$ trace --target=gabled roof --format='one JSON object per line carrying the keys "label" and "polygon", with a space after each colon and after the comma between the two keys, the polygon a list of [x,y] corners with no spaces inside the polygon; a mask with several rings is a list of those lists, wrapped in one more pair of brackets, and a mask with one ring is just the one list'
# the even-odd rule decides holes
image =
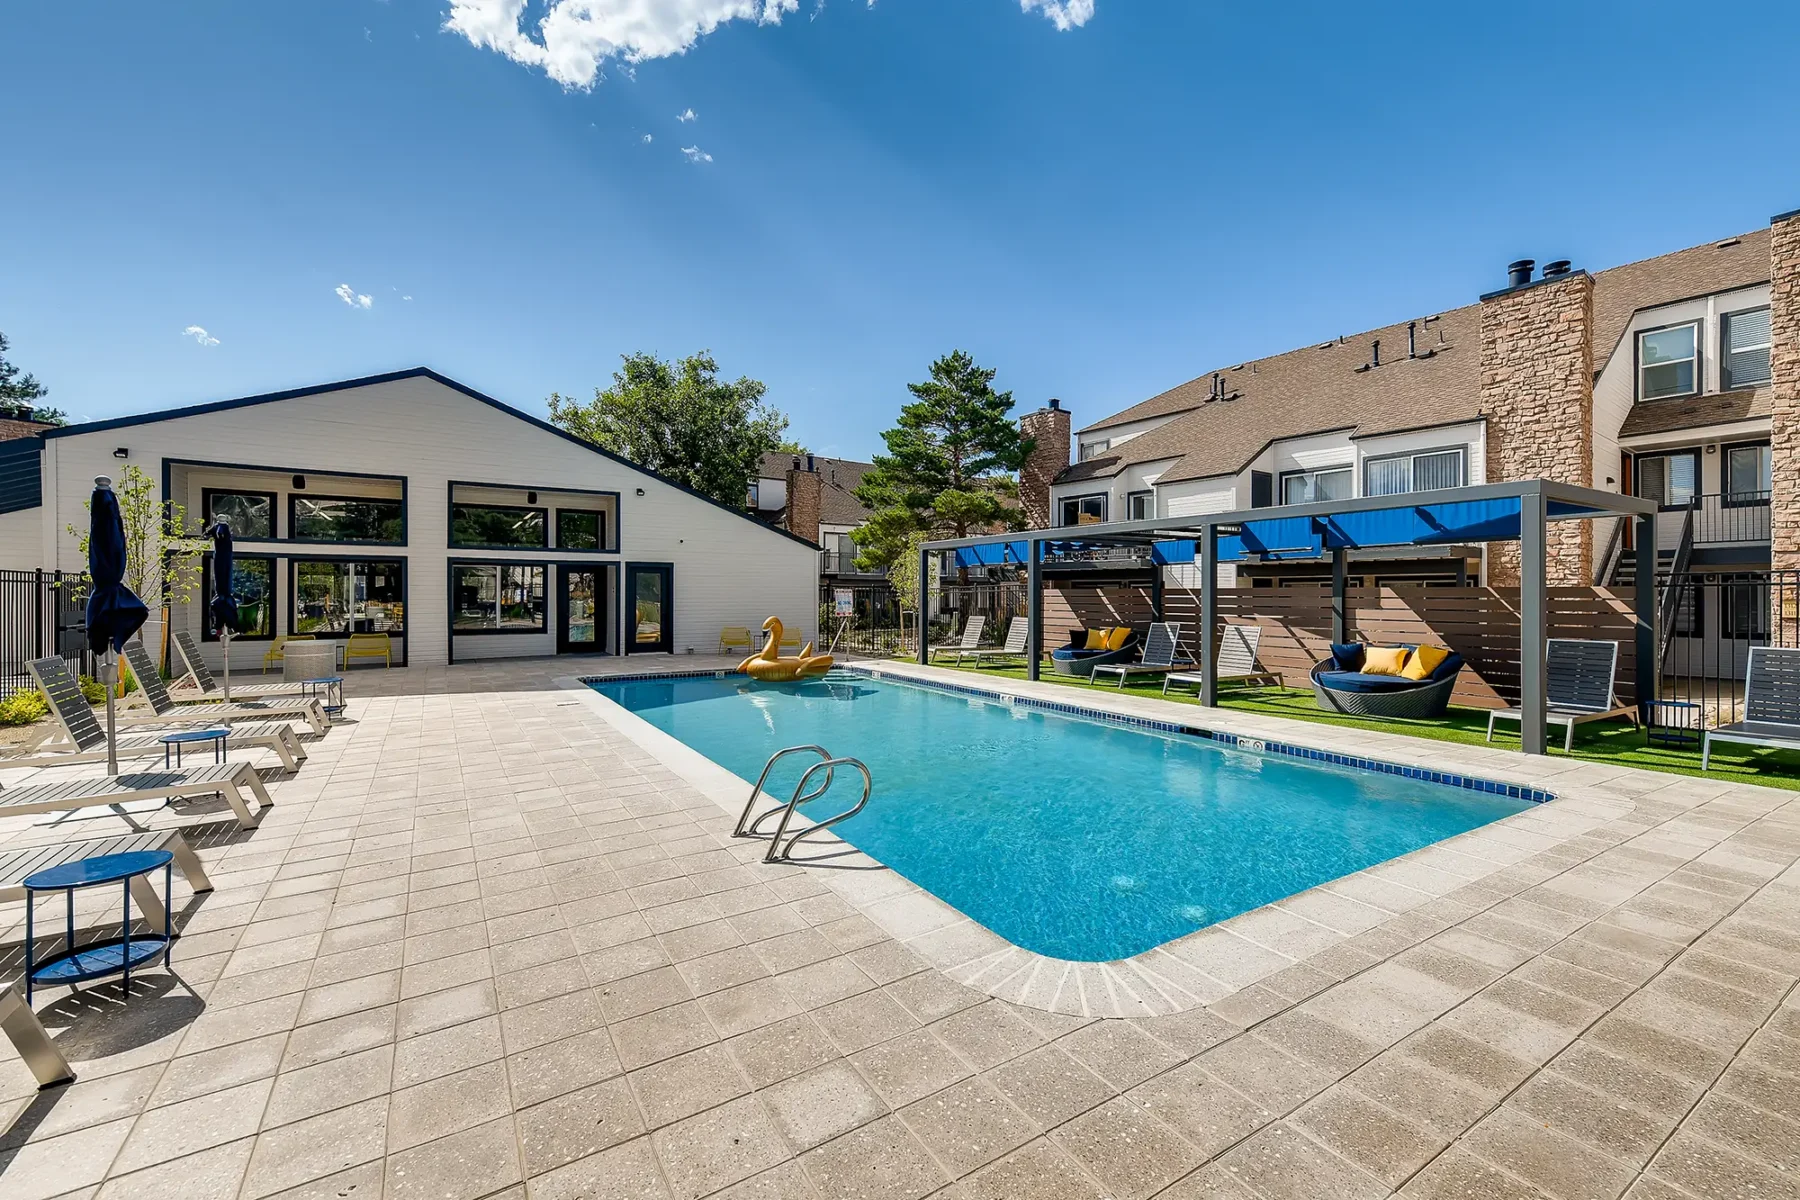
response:
{"label": "gabled roof", "polygon": [[[1166,423],[1095,458],[1070,465],[1057,482],[1112,476],[1129,465],[1173,460],[1159,480],[1169,482],[1237,474],[1272,442],[1345,428],[1356,438],[1459,423],[1480,418],[1479,375],[1480,305],[1476,304],[1417,319],[1416,339],[1421,358],[1407,359],[1407,321],[1247,363],[1217,368],[1225,399],[1213,399],[1213,371],[1085,427],[1081,441],[1112,428],[1151,418],[1169,418]],[[1595,275],[1594,343],[1597,367],[1611,357],[1634,313],[1647,308],[1768,281],[1770,230],[1764,230],[1602,271]],[[1376,339],[1380,339],[1382,367],[1361,372]]]}
{"label": "gabled roof", "polygon": [[161,410],[45,430],[35,436],[47,439],[82,435],[204,415],[410,379],[428,379],[548,433],[728,513],[755,526],[815,549],[813,541],[756,520],[744,511],[704,495],[678,481],[670,479],[478,391],[428,368],[414,368],[308,387]]}
{"label": "gabled roof", "polygon": [[[873,512],[863,505],[854,494],[864,475],[873,469],[873,463],[812,455],[813,468],[821,477],[821,524],[855,526],[865,522]],[[804,463],[805,456],[773,451],[762,458],[759,478],[785,479],[797,457]]]}

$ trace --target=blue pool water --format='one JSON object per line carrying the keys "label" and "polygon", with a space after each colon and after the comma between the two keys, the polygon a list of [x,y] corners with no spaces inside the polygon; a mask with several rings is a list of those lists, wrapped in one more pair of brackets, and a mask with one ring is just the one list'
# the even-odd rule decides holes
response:
{"label": "blue pool water", "polygon": [[[1017,945],[1059,958],[1101,962],[1131,956],[1196,929],[1522,810],[1531,803],[1438,783],[1221,746],[1208,740],[836,672],[824,679],[796,684],[760,684],[740,676],[594,682],[596,690],[744,779],[755,780],[769,755],[783,746],[812,743],[864,760],[875,778],[874,796],[862,814],[834,828],[844,839]],[[831,795],[802,809],[817,820],[853,803],[858,790],[844,774]],[[771,776],[770,794],[789,796],[806,760],[793,755]]]}

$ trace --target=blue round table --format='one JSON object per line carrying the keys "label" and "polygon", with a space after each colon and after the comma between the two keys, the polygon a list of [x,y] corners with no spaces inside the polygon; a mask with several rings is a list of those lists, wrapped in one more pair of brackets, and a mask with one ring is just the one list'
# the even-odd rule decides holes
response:
{"label": "blue round table", "polygon": [[[67,985],[121,973],[128,984],[131,970],[151,963],[160,956],[166,968],[174,935],[172,925],[172,853],[164,849],[102,856],[78,860],[36,872],[23,880],[27,902],[25,942],[25,1002],[29,1005],[34,987]],[[76,890],[118,882],[122,891],[122,929],[119,937],[81,946],[75,945],[74,900]],[[161,867],[165,873],[164,928],[161,934],[132,935],[131,881]],[[66,950],[40,962],[35,957],[35,896],[41,892],[65,892],[66,918]]]}
{"label": "blue round table", "polygon": [[181,749],[182,745],[210,741],[214,743],[215,764],[228,760],[228,748],[227,741],[230,731],[228,727],[221,727],[180,731],[164,734],[159,739],[165,748],[165,770],[170,766],[170,750],[174,750],[174,767],[179,768],[181,764]]}
{"label": "blue round table", "polygon": [[300,681],[305,690],[303,694],[324,700],[322,706],[327,713],[334,716],[343,711],[345,706],[342,689],[343,677],[339,675],[328,675]]}

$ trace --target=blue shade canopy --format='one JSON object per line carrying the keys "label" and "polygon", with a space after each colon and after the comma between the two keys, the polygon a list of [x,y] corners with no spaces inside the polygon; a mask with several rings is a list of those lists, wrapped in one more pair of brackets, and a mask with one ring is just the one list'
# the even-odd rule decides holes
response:
{"label": "blue shade canopy", "polygon": [[103,653],[109,645],[116,652],[122,651],[125,642],[143,626],[149,616],[147,607],[123,582],[126,565],[126,548],[122,519],[116,495],[111,489],[96,486],[90,504],[89,567],[91,586],[86,609],[86,625],[89,647],[95,653]]}
{"label": "blue shade canopy", "polygon": [[223,521],[217,521],[210,530],[213,542],[212,593],[209,604],[209,612],[214,627],[220,631],[240,632],[238,603],[231,590],[234,566],[232,536],[228,525]]}

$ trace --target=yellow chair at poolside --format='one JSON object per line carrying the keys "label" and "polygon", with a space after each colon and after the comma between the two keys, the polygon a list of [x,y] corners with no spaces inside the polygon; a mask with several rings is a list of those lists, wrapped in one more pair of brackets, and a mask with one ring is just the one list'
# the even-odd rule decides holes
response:
{"label": "yellow chair at poolside", "polygon": [[313,641],[317,639],[312,634],[296,634],[292,635],[276,635],[263,657],[262,672],[266,673],[272,664],[282,664],[285,660],[283,645],[290,641]]}
{"label": "yellow chair at poolside", "polygon": [[344,664],[346,671],[355,658],[382,658],[389,669],[392,664],[392,644],[389,635],[385,633],[359,633],[349,635],[344,652]]}
{"label": "yellow chair at poolside", "polygon": [[727,626],[722,628],[719,643],[719,653],[724,654],[733,649],[754,649],[755,643],[748,627]]}

